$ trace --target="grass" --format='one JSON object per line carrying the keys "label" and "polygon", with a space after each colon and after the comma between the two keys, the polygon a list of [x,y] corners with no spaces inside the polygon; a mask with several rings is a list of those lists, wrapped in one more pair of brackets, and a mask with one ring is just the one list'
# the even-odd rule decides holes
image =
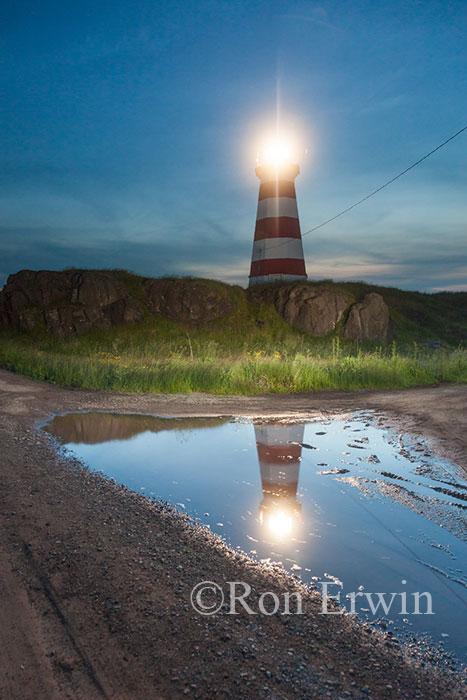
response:
{"label": "grass", "polygon": [[63,386],[134,393],[190,393],[198,391],[224,395],[314,391],[335,389],[346,390],[401,388],[444,382],[466,383],[467,379],[467,350],[446,348],[432,350],[416,343],[396,344],[380,347],[368,343],[364,345],[337,337],[313,338],[291,328],[275,314],[265,328],[258,329],[253,317],[231,318],[215,327],[185,326],[160,319],[148,319],[137,326],[118,327],[108,331],[95,331],[85,336],[57,340],[45,335],[28,335],[15,332],[3,333],[0,337],[0,366],[31,377]]}
{"label": "grass", "polygon": [[396,288],[373,285],[363,282],[335,282],[331,280],[310,283],[317,285],[328,286],[332,289],[346,292],[359,301],[367,293],[374,292],[381,295],[389,308],[391,321],[391,329],[392,335],[407,342],[428,342],[436,340],[440,340],[451,345],[457,345],[461,338],[466,338],[467,292],[449,292],[427,293],[401,290]]}
{"label": "grass", "polygon": [[[315,338],[287,324],[269,303],[257,300],[240,287],[212,280],[183,278],[209,287],[220,296],[231,299],[233,310],[229,316],[203,323],[177,323],[151,315],[146,306],[144,320],[136,325],[115,327],[108,330],[95,329],[86,335],[57,339],[42,330],[26,333],[11,330],[0,333],[0,367],[59,385],[120,392],[171,393],[211,392],[217,394],[239,394],[402,388],[448,381],[462,383],[467,382],[467,351],[462,344],[466,338],[467,293],[449,293],[427,294],[371,285],[361,282],[310,281],[304,284],[324,286],[347,294],[350,301],[358,301],[371,291],[381,294],[390,308],[390,335],[397,340],[381,348],[372,342],[359,343],[342,337],[342,323],[327,337]],[[131,295],[143,303],[145,299],[144,278],[124,270],[103,270],[125,286]],[[435,340],[440,349],[429,349]]]}
{"label": "grass", "polygon": [[[453,347],[466,338],[467,292],[448,292],[426,293],[370,284],[363,281],[357,282],[338,282],[328,279],[303,282],[306,286],[319,286],[347,294],[351,301],[360,301],[367,293],[374,292],[380,294],[388,305],[391,321],[391,336],[404,343],[441,341]],[[213,279],[185,277],[181,278],[166,276],[170,280],[181,280],[200,283],[234,302],[235,312],[229,319],[229,327],[232,322],[235,329],[242,337],[244,333],[244,323],[254,321],[254,316],[263,318],[268,326],[277,326],[277,315],[272,308],[266,309],[264,303],[260,306],[248,299],[244,289],[236,285],[230,285]],[[131,295],[144,302],[145,298],[144,287],[145,278],[123,269],[96,269],[95,272],[106,273],[125,285]],[[225,326],[220,328],[222,336],[225,332]],[[250,336],[250,329],[246,328],[246,334]],[[284,323],[283,328],[290,328]],[[234,332],[231,337],[235,339]]]}

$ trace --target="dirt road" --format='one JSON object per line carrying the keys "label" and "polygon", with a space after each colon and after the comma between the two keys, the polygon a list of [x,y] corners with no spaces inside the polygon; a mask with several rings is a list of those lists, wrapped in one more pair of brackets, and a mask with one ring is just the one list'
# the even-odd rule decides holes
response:
{"label": "dirt road", "polygon": [[[0,569],[0,698],[33,700],[64,698],[82,699],[223,698],[415,698],[462,697],[465,693],[456,677],[444,678],[408,660],[388,634],[376,632],[347,616],[319,616],[320,600],[285,573],[266,568],[227,548],[222,541],[164,506],[152,503],[58,455],[49,437],[37,427],[54,413],[90,410],[133,412],[170,416],[316,416],[341,414],[356,409],[373,409],[402,430],[433,438],[444,454],[465,467],[467,463],[467,386],[439,386],[398,392],[328,393],[294,396],[225,397],[191,396],[127,396],[58,388],[0,371]],[[198,615],[189,604],[192,585],[207,579],[218,582],[247,581],[257,599],[261,592],[301,590],[306,615],[233,616],[220,613],[211,617]]]}

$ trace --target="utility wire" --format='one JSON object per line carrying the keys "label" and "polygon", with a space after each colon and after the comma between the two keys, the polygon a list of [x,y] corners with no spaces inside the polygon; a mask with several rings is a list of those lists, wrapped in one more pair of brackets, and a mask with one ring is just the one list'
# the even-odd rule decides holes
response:
{"label": "utility wire", "polygon": [[316,226],[302,234],[302,237],[307,235],[323,227],[353,209],[379,192],[388,186],[428,158],[462,133],[467,130],[467,125],[466,125],[435,148],[398,174],[376,189],[358,201],[354,203],[329,219]]}
{"label": "utility wire", "polygon": [[[338,213],[325,221],[301,234],[302,238],[314,232],[330,223],[358,206],[397,180],[411,170],[417,166],[457,137],[462,133],[467,130],[467,125],[466,125],[454,134],[415,162],[393,177],[382,185],[367,195]],[[270,247],[268,250],[274,249],[287,243],[287,241],[279,242],[275,245]]]}

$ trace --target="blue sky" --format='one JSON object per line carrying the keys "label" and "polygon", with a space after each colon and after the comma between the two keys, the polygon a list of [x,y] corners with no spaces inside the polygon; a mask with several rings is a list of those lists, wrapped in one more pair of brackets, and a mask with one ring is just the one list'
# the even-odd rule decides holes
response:
{"label": "blue sky", "polygon": [[[297,134],[303,153],[296,185],[302,231],[312,228],[386,181],[467,123],[466,97],[467,5],[464,1],[383,2],[363,0],[352,2],[167,2],[128,0],[5,2],[1,11],[2,93],[0,151],[0,284],[18,269],[61,269],[68,266],[127,268],[144,275],[191,274],[247,284],[259,185],[253,170],[260,136],[275,124],[277,105],[282,127]],[[347,215],[303,239],[310,278],[358,279],[410,289],[467,289],[467,206],[466,187],[467,131],[410,173]]]}

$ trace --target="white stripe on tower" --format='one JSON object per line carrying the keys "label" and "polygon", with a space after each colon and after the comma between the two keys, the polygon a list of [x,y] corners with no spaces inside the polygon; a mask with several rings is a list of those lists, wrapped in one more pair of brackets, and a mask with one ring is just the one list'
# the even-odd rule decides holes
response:
{"label": "white stripe on tower", "polygon": [[258,221],[265,218],[276,217],[290,217],[298,220],[298,211],[296,199],[289,197],[272,197],[265,199],[259,200],[256,219]]}
{"label": "white stripe on tower", "polygon": [[300,239],[294,238],[287,238],[283,237],[279,242],[277,238],[267,238],[256,241],[253,250],[252,257],[252,261],[267,259],[281,259],[283,256],[283,246],[287,245],[289,257],[300,258],[303,254],[302,243]]}
{"label": "white stripe on tower", "polygon": [[299,172],[299,167],[295,163],[280,167],[258,166],[255,171],[261,182],[260,187],[254,240],[250,273],[250,285],[264,282],[307,279],[304,258],[294,181]]}
{"label": "white stripe on tower", "polygon": [[267,424],[265,425],[255,425],[255,434],[262,481],[263,493],[279,495],[295,498],[298,484],[304,429],[304,424],[291,424],[287,425],[281,424]]}

